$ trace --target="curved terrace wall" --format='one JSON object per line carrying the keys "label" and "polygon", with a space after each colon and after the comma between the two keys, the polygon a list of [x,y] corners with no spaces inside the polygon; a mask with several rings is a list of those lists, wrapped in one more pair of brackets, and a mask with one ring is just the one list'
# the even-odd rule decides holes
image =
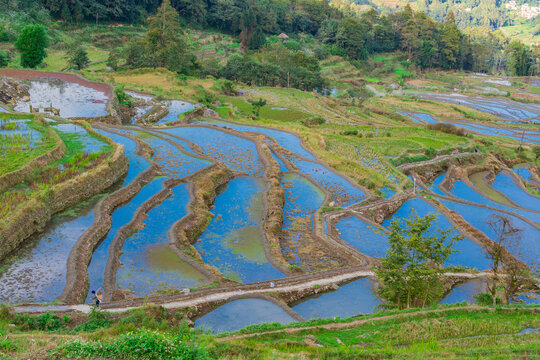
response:
{"label": "curved terrace wall", "polygon": [[[47,132],[54,138],[57,144],[52,150],[37,157],[22,167],[1,176],[0,177],[0,193],[1,193],[16,185],[21,183],[37,169],[42,168],[57,160],[61,159],[65,153],[65,145],[55,131],[51,128],[47,128]],[[41,117],[37,117],[34,121],[42,121]]]}
{"label": "curved terrace wall", "polygon": [[0,225],[0,260],[18,246],[25,239],[34,233],[42,230],[53,215],[89,198],[103,191],[113,185],[127,172],[129,164],[124,154],[123,147],[116,144],[109,139],[89,129],[95,135],[103,139],[112,146],[113,150],[108,159],[101,163],[97,167],[63,183],[54,186],[47,191],[38,194],[8,217]]}

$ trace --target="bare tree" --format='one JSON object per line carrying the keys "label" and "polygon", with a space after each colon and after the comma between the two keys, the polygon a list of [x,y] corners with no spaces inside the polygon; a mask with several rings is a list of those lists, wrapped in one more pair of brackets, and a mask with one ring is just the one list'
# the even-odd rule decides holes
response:
{"label": "bare tree", "polygon": [[498,214],[494,214],[486,222],[496,235],[494,243],[487,251],[487,256],[492,262],[491,269],[493,273],[492,282],[488,287],[488,290],[492,296],[493,301],[493,305],[496,305],[497,286],[500,278],[499,273],[503,270],[511,273],[506,277],[505,290],[507,301],[511,295],[511,292],[515,293],[519,288],[518,282],[522,274],[520,270],[523,267],[515,260],[507,261],[503,261],[505,254],[511,248],[516,248],[520,238],[521,230],[514,226],[511,219],[507,216]]}

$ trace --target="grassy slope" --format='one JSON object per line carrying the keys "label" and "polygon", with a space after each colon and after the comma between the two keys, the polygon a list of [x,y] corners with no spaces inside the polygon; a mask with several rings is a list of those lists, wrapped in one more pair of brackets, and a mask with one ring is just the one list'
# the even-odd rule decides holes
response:
{"label": "grassy slope", "polygon": [[[523,329],[540,327],[539,306],[514,306],[505,307],[445,306],[425,310],[389,311],[352,319],[314,320],[304,324],[295,323],[284,326],[277,324],[263,324],[250,327],[233,334],[218,337],[203,334],[198,331],[191,332],[192,343],[205,348],[209,358],[232,359],[297,359],[420,358],[430,359],[437,358],[535,358],[540,356],[540,332],[518,335]],[[106,347],[109,351],[126,351],[106,344],[116,343],[129,332],[145,329],[156,331],[159,336],[165,337],[180,333],[186,334],[183,313],[168,313],[156,306],[148,306],[127,313],[120,318],[100,313],[93,315],[68,314],[64,317],[14,315],[0,308],[0,354],[5,353],[7,358],[52,358],[75,354],[77,358],[90,358],[105,357],[100,351]],[[165,349],[148,342],[142,349],[130,353],[130,359],[169,359],[164,354]],[[101,345],[88,345],[87,341],[94,341]],[[65,347],[66,342],[78,344]],[[49,324],[49,330],[45,331],[44,324]],[[7,326],[8,322],[16,325]]]}

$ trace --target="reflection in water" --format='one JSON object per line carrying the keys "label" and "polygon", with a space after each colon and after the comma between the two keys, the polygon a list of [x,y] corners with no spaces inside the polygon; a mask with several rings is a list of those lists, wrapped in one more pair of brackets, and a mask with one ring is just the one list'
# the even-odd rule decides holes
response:
{"label": "reflection in water", "polygon": [[229,332],[236,331],[247,326],[267,322],[271,323],[278,322],[282,324],[287,324],[295,320],[280,307],[272,302],[260,299],[241,299],[230,302],[203,316],[195,321],[195,326],[211,330],[216,333]]}
{"label": "reflection in water", "polygon": [[25,241],[23,246],[2,262],[0,269],[0,302],[16,303],[25,301],[38,302],[52,302],[61,294],[65,285],[66,267],[68,257],[72,248],[82,234],[92,225],[94,218],[93,208],[101,196],[96,196],[90,200],[71,208],[64,212],[53,217],[46,230],[42,233],[37,234]]}
{"label": "reflection in water", "polygon": [[282,273],[273,266],[266,258],[263,245],[262,232],[264,213],[263,198],[265,194],[264,182],[255,178],[240,177],[230,181],[226,190],[217,197],[214,210],[212,211],[215,216],[206,230],[194,246],[199,252],[206,263],[217,267],[219,271],[235,281],[247,282],[255,282],[284,277]]}
{"label": "reflection in water", "polygon": [[[173,195],[147,213],[148,217],[144,221],[144,228],[126,239],[120,258],[122,265],[118,270],[117,277],[117,287],[126,289],[131,291],[132,295],[140,297],[150,295],[159,291],[165,291],[171,288],[188,287],[202,283],[206,279],[197,270],[180,259],[168,246],[168,231],[175,222],[186,215],[186,207],[189,201],[189,194],[186,183],[177,186],[172,190]],[[165,260],[163,264],[155,260],[161,257]]]}
{"label": "reflection in water", "polygon": [[90,153],[98,152],[102,151],[102,148],[107,145],[105,141],[97,138],[92,135],[83,127],[79,125],[70,123],[59,123],[54,126],[58,130],[65,133],[73,134],[75,135],[75,139],[81,143],[83,147],[83,152]]}
{"label": "reflection in water", "polygon": [[380,302],[377,297],[373,294],[372,289],[374,285],[370,279],[363,278],[341,286],[338,290],[317,295],[302,301],[291,308],[305,319],[338,317],[345,318],[360,314],[365,314],[372,313],[374,309]]}
{"label": "reflection in water", "polygon": [[[464,239],[456,243],[453,248],[457,252],[452,254],[446,264],[451,266],[456,265],[465,266],[482,270],[489,268],[490,263],[485,254],[484,250],[478,245],[468,239]],[[391,222],[395,219],[408,219],[410,216],[413,209],[415,210],[417,215],[421,217],[437,211],[435,208],[422,199],[413,199],[404,203],[391,219],[388,219],[383,222],[383,226],[389,228]],[[435,221],[435,226],[436,226],[443,230],[454,228],[444,216],[445,215],[439,213]]]}
{"label": "reflection in water", "polygon": [[103,92],[71,82],[66,82],[56,79],[41,79],[30,80],[30,88],[29,92],[30,98],[30,102],[25,102],[19,101],[15,107],[15,111],[24,112],[30,112],[30,107],[43,109],[52,105],[54,107],[60,110],[60,116],[65,118],[80,117],[95,117],[107,115],[106,104],[108,100],[108,96]]}
{"label": "reflection in water", "polygon": [[178,120],[178,116],[182,113],[186,112],[195,108],[194,105],[185,101],[175,100],[170,100],[168,101],[164,101],[165,105],[168,107],[169,111],[168,115],[163,118],[156,123],[158,124],[162,124],[173,121]]}
{"label": "reflection in water", "polygon": [[[90,283],[89,291],[95,290],[103,285],[105,269],[109,255],[109,248],[117,233],[118,229],[131,221],[135,212],[140,205],[162,190],[162,183],[167,179],[163,177],[154,180],[149,184],[142,188],[140,192],[128,203],[116,209],[112,216],[112,227],[105,238],[95,251],[92,257],[91,262],[88,268],[88,272]],[[91,293],[89,292],[89,299]]]}
{"label": "reflection in water", "polygon": [[470,304],[475,303],[474,295],[487,290],[487,285],[485,281],[481,279],[473,279],[463,284],[458,286],[451,290],[449,294],[439,303],[444,304],[449,304],[460,303],[465,301]]}

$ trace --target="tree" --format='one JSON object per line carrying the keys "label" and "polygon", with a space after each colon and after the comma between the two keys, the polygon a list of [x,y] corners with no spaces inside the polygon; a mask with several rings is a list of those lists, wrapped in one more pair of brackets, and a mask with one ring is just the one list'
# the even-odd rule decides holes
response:
{"label": "tree", "polygon": [[531,68],[533,62],[532,59],[532,53],[528,47],[522,43],[514,39],[509,45],[507,51],[509,54],[509,69],[513,75],[520,76],[525,76],[529,75],[529,71]]}
{"label": "tree", "polygon": [[42,63],[43,59],[47,56],[45,49],[49,43],[45,27],[41,25],[27,25],[22,30],[15,44],[16,49],[21,53],[21,66],[24,67],[35,68]]}
{"label": "tree", "polygon": [[143,42],[148,59],[148,64],[153,67],[165,67],[172,71],[180,73],[187,72],[188,69],[194,65],[194,57],[189,48],[182,29],[179,16],[175,9],[171,5],[170,0],[164,0],[154,16],[148,17],[148,30],[144,38]]}
{"label": "tree", "polygon": [[2,51],[0,51],[0,67],[7,67],[8,63],[9,63],[9,58],[8,54]]}
{"label": "tree", "polygon": [[88,57],[87,51],[83,48],[79,46],[73,46],[68,50],[67,57],[68,62],[69,66],[78,70],[81,70],[89,66],[90,61]]}
{"label": "tree", "polygon": [[[494,243],[486,250],[487,256],[492,261],[491,269],[493,274],[491,283],[488,287],[488,290],[492,297],[493,305],[496,305],[497,295],[497,288],[499,284],[499,275],[500,271],[503,266],[503,259],[506,263],[505,257],[509,248],[514,247],[519,237],[521,230],[513,226],[511,219],[504,215],[494,214],[488,219],[487,224],[495,235]],[[513,287],[512,283],[509,283],[510,287]],[[508,269],[511,266],[509,261]]]}
{"label": "tree", "polygon": [[365,48],[365,36],[369,29],[369,25],[359,19],[351,18],[347,18],[340,22],[336,36],[336,41],[337,45],[343,48],[347,52],[348,56],[354,59],[361,59],[366,58],[368,54]]}
{"label": "tree", "polygon": [[253,109],[252,110],[253,113],[256,118],[259,118],[260,110],[263,106],[264,107],[267,103],[265,99],[259,98],[259,100],[255,101],[250,100],[249,102],[251,103]]}
{"label": "tree", "polygon": [[448,69],[456,69],[458,66],[459,55],[460,45],[460,32],[457,27],[455,20],[454,14],[451,10],[447,16],[443,27],[443,31],[441,37],[441,43],[442,67]]}
{"label": "tree", "polygon": [[390,247],[379,265],[375,267],[375,272],[382,285],[377,291],[379,297],[386,301],[388,307],[396,307],[400,309],[414,307],[424,307],[439,301],[443,294],[443,287],[441,276],[444,270],[443,266],[453,252],[452,248],[455,243],[461,239],[460,235],[455,234],[453,229],[443,230],[433,225],[437,214],[430,214],[419,218],[413,210],[410,218],[404,221],[394,220],[390,226],[389,243]]}
{"label": "tree", "polygon": [[107,64],[113,71],[117,71],[119,67],[120,58],[121,56],[119,51],[116,47],[109,52],[106,65]]}

